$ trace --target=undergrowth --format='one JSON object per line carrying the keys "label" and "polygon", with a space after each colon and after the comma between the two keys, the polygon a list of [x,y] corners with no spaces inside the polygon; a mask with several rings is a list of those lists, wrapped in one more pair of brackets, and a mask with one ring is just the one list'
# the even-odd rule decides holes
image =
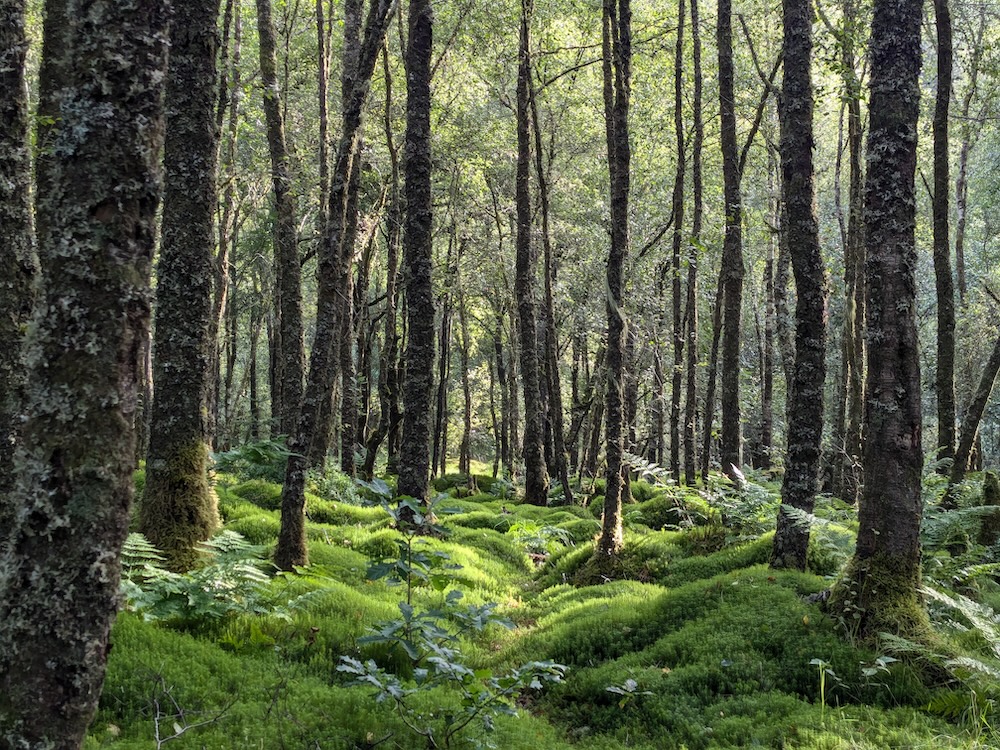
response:
{"label": "undergrowth", "polygon": [[696,488],[676,487],[650,464],[631,486],[633,501],[625,506],[625,547],[613,577],[589,582],[583,575],[599,529],[600,482],[575,493],[581,505],[542,507],[519,504],[516,486],[477,467],[472,478],[453,473],[436,480],[435,534],[424,535],[400,522],[391,479],[355,486],[335,470],[311,476],[306,509],[310,567],[279,575],[268,562],[279,528],[281,444],[266,443],[221,456],[215,485],[226,530],[204,547],[206,565],[182,576],[162,570],[156,549],[135,535],[126,546],[125,610],[115,627],[106,688],[86,748],[365,748],[492,747],[516,750],[593,750],[756,747],[846,750],[996,747],[1000,676],[999,555],[981,530],[992,517],[975,479],[962,489],[958,511],[937,511],[942,488],[932,476],[925,481],[925,596],[938,641],[920,645],[885,637],[873,651],[855,647],[817,601],[852,553],[855,511],[833,498],[820,498],[810,522],[809,574],[767,569],[779,488],[759,475],[736,487],[719,478]]}

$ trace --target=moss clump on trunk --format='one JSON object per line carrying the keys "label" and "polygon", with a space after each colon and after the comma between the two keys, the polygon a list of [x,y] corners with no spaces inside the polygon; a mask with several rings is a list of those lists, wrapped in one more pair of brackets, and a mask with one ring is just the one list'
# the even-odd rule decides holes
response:
{"label": "moss clump on trunk", "polygon": [[927,614],[918,594],[920,584],[918,572],[915,581],[910,573],[915,568],[890,555],[878,554],[864,559],[853,558],[834,587],[827,606],[829,613],[841,622],[850,637],[864,643],[874,643],[882,632],[922,642],[931,640],[931,631]]}
{"label": "moss clump on trunk", "polygon": [[207,479],[208,457],[208,446],[201,441],[176,448],[167,455],[147,464],[147,480],[139,514],[139,530],[166,555],[168,568],[177,572],[193,568],[201,560],[196,544],[209,538],[220,525],[216,497]]}

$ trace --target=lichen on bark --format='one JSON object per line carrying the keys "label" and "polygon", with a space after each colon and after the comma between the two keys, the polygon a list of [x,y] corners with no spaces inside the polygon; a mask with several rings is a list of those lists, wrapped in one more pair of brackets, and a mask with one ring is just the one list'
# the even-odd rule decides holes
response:
{"label": "lichen on bark", "polygon": [[95,712],[105,672],[110,628],[119,602],[120,549],[126,535],[131,502],[138,353],[150,319],[149,282],[160,180],[158,160],[163,141],[162,92],[167,50],[167,6],[164,2],[127,0],[115,3],[49,1],[46,8],[39,110],[47,124],[39,128],[36,213],[42,281],[27,341],[26,421],[15,460],[14,523],[0,560],[0,746],[37,749],[78,747]]}

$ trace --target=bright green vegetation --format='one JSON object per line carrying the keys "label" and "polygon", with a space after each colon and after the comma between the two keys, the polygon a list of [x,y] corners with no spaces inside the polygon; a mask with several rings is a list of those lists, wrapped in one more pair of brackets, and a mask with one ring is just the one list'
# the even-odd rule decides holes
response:
{"label": "bright green vegetation", "polygon": [[[450,476],[435,483],[442,495],[429,521],[445,531],[425,538],[396,528],[393,509],[378,506],[371,490],[357,490],[334,476],[315,479],[308,501],[310,567],[292,575],[276,575],[265,559],[277,533],[279,486],[242,472],[215,477],[224,532],[203,548],[204,567],[182,576],[161,570],[155,548],[132,536],[126,554],[128,610],[118,618],[101,708],[85,747],[262,748],[580,748],[584,750],[754,747],[848,749],[997,747],[1000,623],[992,608],[1000,603],[991,548],[976,547],[974,522],[988,517],[972,484],[955,516],[928,514],[927,580],[944,591],[927,595],[935,631],[925,644],[888,638],[873,648],[852,643],[849,624],[826,617],[818,598],[850,556],[853,532],[848,509],[828,500],[817,510],[809,559],[817,573],[773,572],[767,566],[776,499],[774,485],[749,483],[743,490],[688,490],[635,481],[625,514],[626,535],[619,580],[593,581],[587,565],[598,528],[589,500],[601,487],[580,494],[587,506],[543,508],[519,504],[510,486],[480,475],[471,495],[464,477]],[[960,558],[945,552],[959,537],[967,549]]]}

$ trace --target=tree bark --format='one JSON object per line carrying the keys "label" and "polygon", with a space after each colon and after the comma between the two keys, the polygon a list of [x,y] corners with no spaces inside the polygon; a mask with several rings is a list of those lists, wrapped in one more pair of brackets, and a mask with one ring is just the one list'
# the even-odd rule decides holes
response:
{"label": "tree bark", "polygon": [[623,493],[627,491],[623,464],[625,417],[626,352],[628,328],[624,304],[624,272],[629,250],[628,206],[630,183],[629,111],[631,82],[631,0],[605,0],[603,7],[604,100],[611,193],[611,242],[607,265],[606,309],[608,322],[606,420],[606,487],[602,528],[595,550],[595,560],[600,568],[610,566],[621,550],[623,541],[622,514]]}
{"label": "tree bark", "polygon": [[531,71],[529,31],[532,8],[531,0],[521,0],[519,59],[517,86],[517,145],[516,204],[517,225],[515,293],[518,311],[521,375],[524,409],[523,449],[525,465],[525,502],[537,505],[546,505],[548,501],[549,478],[545,460],[543,438],[543,416],[540,393],[540,369],[534,296],[534,272],[531,243],[532,224],[529,185],[529,177],[531,156],[530,131],[529,83]]}
{"label": "tree bark", "polygon": [[703,215],[703,188],[702,163],[704,136],[704,126],[702,110],[703,81],[701,63],[701,44],[698,0],[691,0],[691,18],[693,81],[692,115],[694,122],[694,130],[692,146],[692,231],[689,249],[685,315],[687,322],[685,417],[684,422],[684,461],[686,486],[694,486],[696,481],[697,385],[698,341],[698,296],[697,289]]}
{"label": "tree bark", "polygon": [[168,567],[181,572],[196,565],[200,557],[195,545],[207,539],[220,524],[216,499],[208,481],[209,433],[207,421],[209,391],[215,376],[212,351],[216,348],[213,297],[215,259],[214,213],[218,198],[216,184],[219,132],[215,117],[217,89],[218,1],[175,0],[166,88],[166,136],[164,152],[164,191],[161,246],[157,268],[156,317],[153,346],[154,391],[146,481],[139,514],[139,530],[165,554]]}
{"label": "tree bark", "polygon": [[261,74],[264,95],[263,100],[271,165],[274,201],[276,216],[274,241],[276,288],[278,311],[275,384],[277,388],[280,407],[278,432],[289,436],[294,432],[303,393],[303,378],[305,370],[305,358],[303,336],[300,259],[297,247],[297,224],[295,198],[292,192],[289,152],[287,147],[281,94],[277,78],[276,36],[272,16],[271,0],[256,0]]}
{"label": "tree bark", "polygon": [[405,150],[405,199],[406,211],[403,242],[404,257],[407,270],[406,283],[408,334],[405,377],[403,385],[404,411],[399,459],[398,495],[425,501],[428,487],[429,441],[429,420],[433,375],[434,347],[434,308],[432,282],[432,176],[430,114],[431,94],[432,14],[429,0],[410,0],[406,62],[408,87]]}
{"label": "tree bark", "polygon": [[974,449],[982,417],[989,402],[1000,367],[1000,338],[998,338],[990,357],[981,374],[977,388],[964,414],[961,426],[961,435],[950,471],[949,485],[941,504],[945,509],[953,509],[957,507],[954,491],[957,485],[963,480]]}
{"label": "tree bark", "polygon": [[912,633],[927,625],[919,599],[922,443],[920,377],[915,302],[915,177],[919,96],[921,2],[917,0],[876,0],[871,35],[870,125],[865,206],[868,300],[868,336],[864,463],[865,476],[879,478],[865,483],[859,511],[859,530],[855,554],[831,598],[831,608],[856,625],[858,637],[870,638],[881,632]]}
{"label": "tree bark", "polygon": [[674,124],[677,154],[677,161],[672,198],[672,213],[674,224],[672,243],[671,268],[672,308],[673,316],[673,352],[674,356],[671,381],[670,439],[670,470],[675,483],[680,485],[680,449],[681,435],[680,424],[682,379],[686,338],[682,315],[681,253],[684,240],[684,206],[685,148],[682,91],[684,72],[683,66],[684,30],[686,10],[684,0],[678,0],[678,22],[674,64]]}
{"label": "tree bark", "polygon": [[69,5],[59,0],[50,0],[46,6],[40,90],[36,217],[42,274],[36,315],[27,337],[26,419],[14,464],[20,468],[12,502],[17,509],[0,561],[0,746],[15,748],[79,748],[97,708],[109,650],[109,633],[120,599],[120,550],[127,533],[133,491],[134,429],[140,347],[149,325],[151,268],[160,185],[159,157],[163,143],[162,92],[166,70],[169,9],[163,2]]}
{"label": "tree bark", "polygon": [[720,0],[718,8],[717,42],[718,50],[720,111],[725,211],[725,233],[720,274],[723,281],[723,316],[721,374],[721,409],[720,458],[723,471],[730,475],[742,465],[739,388],[742,298],[744,271],[742,244],[742,209],[735,109],[735,87],[732,36],[732,0]]}
{"label": "tree bark", "polygon": [[[949,229],[950,187],[949,166],[949,133],[948,124],[951,95],[953,59],[951,19],[948,0],[934,0],[937,35],[937,91],[933,121],[934,185],[932,204],[933,222],[933,256],[937,310],[937,355],[935,384],[938,425],[937,456],[939,460],[953,458],[955,447],[955,311],[954,288],[950,256],[951,252]],[[948,467],[942,467],[942,473],[948,473]]]}
{"label": "tree bark", "polygon": [[343,110],[343,128],[336,152],[330,198],[329,220],[319,258],[316,331],[311,352],[308,379],[295,431],[289,443],[292,453],[288,459],[282,494],[281,523],[274,563],[284,571],[307,563],[304,521],[307,452],[316,435],[321,401],[329,398],[330,374],[335,354],[334,339],[339,334],[338,315],[341,306],[337,296],[343,292],[339,267],[346,239],[344,220],[349,209],[348,188],[355,162],[363,112],[376,62],[386,36],[392,0],[376,0],[370,4],[358,58],[355,81]]}
{"label": "tree bark", "polygon": [[9,495],[14,485],[13,455],[19,439],[22,389],[24,384],[25,364],[22,358],[22,339],[30,317],[33,300],[32,284],[37,273],[31,205],[31,158],[29,142],[29,108],[25,61],[28,45],[25,33],[25,0],[0,0],[0,88],[5,94],[0,100],[0,191],[0,546],[14,514]]}
{"label": "tree bark", "polygon": [[805,569],[809,535],[808,527],[785,511],[788,506],[809,513],[813,510],[820,466],[825,374],[826,300],[825,270],[820,249],[818,221],[815,210],[815,189],[813,155],[813,120],[814,98],[811,74],[813,9],[811,0],[783,0],[784,38],[783,46],[784,72],[780,110],[782,179],[784,188],[786,228],[796,286],[796,340],[794,377],[788,408],[787,460],[782,487],[782,506],[779,512],[771,559],[771,567]]}

